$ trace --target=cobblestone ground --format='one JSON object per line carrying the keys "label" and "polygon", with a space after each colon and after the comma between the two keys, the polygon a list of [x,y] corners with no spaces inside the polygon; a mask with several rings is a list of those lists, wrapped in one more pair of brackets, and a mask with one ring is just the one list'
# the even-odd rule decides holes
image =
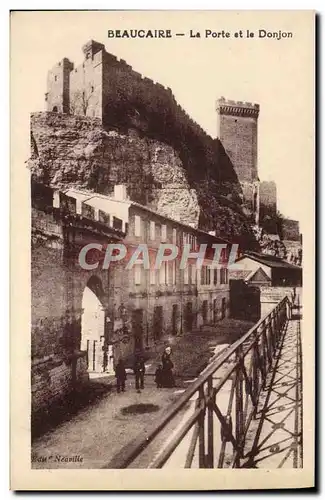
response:
{"label": "cobblestone ground", "polygon": [[[135,392],[134,375],[128,375],[125,393],[117,394],[112,377],[102,378],[98,381],[101,396],[80,410],[66,421],[62,421],[55,429],[49,430],[34,440],[32,444],[32,467],[40,469],[65,468],[100,468],[106,465],[116,453],[140,434],[145,435],[147,431],[169,406],[198,374],[202,367],[202,359],[208,359],[217,349],[221,350],[229,344],[224,341],[233,342],[243,334],[251,327],[252,323],[233,320],[224,320],[215,328],[207,328],[180,338],[178,343],[173,346],[173,351],[176,373],[183,373],[183,377],[176,377],[177,388],[171,389],[157,389],[154,383],[153,373],[155,368],[156,358],[152,363],[148,362],[148,368],[145,380],[145,388],[139,393]],[[147,452],[142,455],[141,460],[137,462],[136,467],[147,467],[152,458]],[[155,454],[168,436],[168,429],[166,434],[162,433],[156,444],[157,449],[150,449],[150,453]],[[140,405],[144,413],[131,414],[129,410],[132,405]],[[175,425],[183,418],[181,413],[175,420]],[[96,381],[92,380],[92,388],[96,391]],[[107,390],[102,388],[107,384]]]}

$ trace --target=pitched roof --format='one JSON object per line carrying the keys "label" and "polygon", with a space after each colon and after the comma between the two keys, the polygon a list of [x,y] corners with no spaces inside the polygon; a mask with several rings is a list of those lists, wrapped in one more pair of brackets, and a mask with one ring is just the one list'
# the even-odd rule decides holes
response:
{"label": "pitched roof", "polygon": [[267,266],[273,268],[281,268],[301,270],[302,268],[299,266],[294,265],[277,257],[270,255],[264,254],[260,254],[256,252],[250,252],[242,255],[236,262],[238,262],[244,258],[248,258]]}
{"label": "pitched roof", "polygon": [[259,282],[264,281],[262,282],[267,282],[271,281],[271,279],[260,266],[257,270],[252,272],[247,278],[248,281],[255,282]]}

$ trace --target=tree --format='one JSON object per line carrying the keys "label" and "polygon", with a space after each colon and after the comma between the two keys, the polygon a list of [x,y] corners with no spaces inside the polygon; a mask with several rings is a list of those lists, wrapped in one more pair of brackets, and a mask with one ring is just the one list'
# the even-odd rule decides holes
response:
{"label": "tree", "polygon": [[260,205],[259,223],[260,225],[266,233],[273,234],[278,234],[281,240],[282,238],[282,229],[284,217],[281,212],[277,211],[272,207],[265,205]]}
{"label": "tree", "polygon": [[70,108],[70,113],[72,114],[87,115],[87,111],[89,107],[89,103],[91,98],[93,94],[92,95],[91,89],[87,89],[89,90],[75,90],[75,91],[71,93]]}
{"label": "tree", "polygon": [[287,250],[283,242],[279,239],[275,239],[271,237],[271,235],[266,232],[262,229],[260,229],[259,233],[256,233],[257,238],[261,249],[262,253],[275,256],[285,260],[287,259]]}

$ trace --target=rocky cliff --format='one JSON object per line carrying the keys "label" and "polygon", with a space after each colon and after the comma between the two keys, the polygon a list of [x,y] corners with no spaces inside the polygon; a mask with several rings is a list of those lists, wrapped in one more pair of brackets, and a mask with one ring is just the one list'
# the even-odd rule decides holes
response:
{"label": "rocky cliff", "polygon": [[[156,138],[144,135],[133,129],[123,132],[117,129],[105,130],[98,119],[81,116],[44,112],[33,114],[31,118],[31,140],[32,154],[28,163],[34,179],[45,184],[62,188],[73,186],[105,194],[112,194],[114,184],[126,184],[129,197],[133,200],[149,206],[163,214],[208,231],[215,230],[216,234],[240,243],[246,248],[256,248],[256,241],[252,232],[249,221],[242,212],[240,204],[240,186],[220,143],[215,143],[214,150],[200,150],[200,145],[188,144],[187,149],[178,149]],[[202,158],[202,165],[198,164],[198,158]]]}

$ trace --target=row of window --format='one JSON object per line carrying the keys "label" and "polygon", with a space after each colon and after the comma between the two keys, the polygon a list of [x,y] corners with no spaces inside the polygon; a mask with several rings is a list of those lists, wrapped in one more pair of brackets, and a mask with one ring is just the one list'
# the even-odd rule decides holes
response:
{"label": "row of window", "polygon": [[[149,230],[148,232],[149,236],[149,240],[154,241],[160,237],[161,242],[167,242],[167,224],[156,224],[155,221],[149,221]],[[143,237],[143,226],[141,217],[135,214],[134,221],[134,235],[137,237]],[[195,236],[191,234],[183,232],[183,244],[190,244],[192,249],[196,248],[197,240]],[[177,229],[173,227],[172,234],[172,242],[175,246],[177,243]],[[158,233],[160,226],[160,236]]]}
{"label": "row of window", "polygon": [[[219,269],[212,269],[207,266],[203,266],[199,271],[195,265],[189,265],[183,270],[184,284],[187,285],[191,284],[195,285],[198,281],[203,285],[218,285],[218,270],[220,273],[220,284],[228,284],[228,269],[224,268]],[[157,271],[153,269],[149,271],[149,275],[150,285],[160,284],[165,285],[171,284],[176,286],[177,280],[176,261],[170,262],[163,262],[159,270]],[[134,265],[134,284],[139,286],[142,282],[142,273],[145,271],[142,265]]]}
{"label": "row of window", "polygon": [[[170,262],[172,263],[167,262],[163,262],[159,270],[158,271],[153,269],[149,271],[149,275],[150,285],[155,285],[157,279],[157,284],[167,285],[169,284],[176,285],[176,261]],[[140,285],[142,282],[142,273],[146,271],[139,265],[135,265],[134,268],[135,269],[134,274],[134,281],[135,285]]]}
{"label": "row of window", "polygon": [[[218,269],[213,269],[207,266],[202,266],[200,274],[200,281],[201,285],[210,285],[212,284],[217,285],[218,283]],[[219,270],[220,274],[220,284],[228,284],[228,269],[224,268],[220,268]]]}
{"label": "row of window", "polygon": [[[192,302],[187,302],[184,307],[181,315],[181,308],[179,304],[173,304],[172,308],[171,323],[171,332],[173,336],[180,332],[189,331],[197,327],[197,323],[199,311],[194,309]],[[227,303],[225,297],[220,301],[216,299],[209,303],[207,300],[203,300],[200,310],[202,316],[203,324],[207,324],[208,321],[215,323],[219,320],[225,318],[227,313]],[[168,311],[164,311],[163,306],[159,305],[154,307],[153,313],[152,330],[154,340],[158,340],[162,337],[166,315]],[[140,333],[140,338],[138,337],[139,346],[142,344],[143,331],[141,328]],[[141,318],[143,314],[143,310],[141,310],[140,316]],[[138,320],[137,322],[137,331],[138,329]],[[147,346],[148,344],[148,336],[147,338]]]}
{"label": "row of window", "polygon": [[220,271],[220,284],[227,284],[228,282],[228,269],[226,268],[221,268]]}

